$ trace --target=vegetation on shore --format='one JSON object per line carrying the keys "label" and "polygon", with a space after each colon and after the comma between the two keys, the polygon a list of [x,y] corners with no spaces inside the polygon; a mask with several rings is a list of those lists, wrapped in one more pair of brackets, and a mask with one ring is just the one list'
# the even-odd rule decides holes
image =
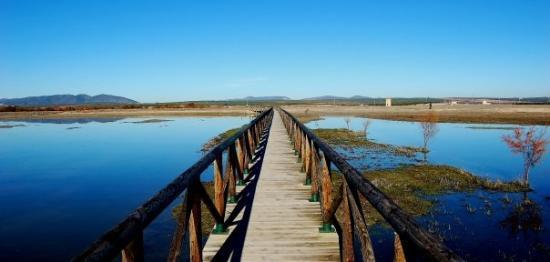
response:
{"label": "vegetation on shore", "polygon": [[417,153],[423,152],[421,148],[405,146],[397,146],[386,144],[373,142],[373,141],[366,139],[365,134],[359,131],[354,131],[343,128],[321,128],[312,130],[317,136],[329,144],[335,146],[346,148],[356,148],[358,147],[363,148],[384,150],[398,155],[413,156]]}
{"label": "vegetation on shore", "polygon": [[172,121],[174,120],[158,119],[146,119],[148,120],[143,120],[130,122],[126,122],[126,123],[141,124],[155,123],[166,122]]}
{"label": "vegetation on shore", "polygon": [[5,129],[17,127],[23,127],[26,125],[20,124],[16,124],[12,125],[9,124],[5,125],[0,125],[0,129]]}
{"label": "vegetation on shore", "polygon": [[[383,192],[387,195],[398,205],[411,215],[416,216],[426,215],[435,204],[437,199],[429,197],[442,194],[456,192],[471,192],[477,190],[484,190],[492,192],[513,193],[530,191],[530,189],[517,181],[506,182],[494,181],[479,177],[460,169],[454,167],[443,165],[404,165],[397,168],[369,171],[364,172],[364,176],[368,179]],[[367,214],[369,224],[374,224],[384,222],[383,218],[364,198],[362,202],[363,207]],[[342,177],[338,174],[335,184],[339,184]]]}
{"label": "vegetation on shore", "polygon": [[471,129],[488,130],[513,130],[517,127],[505,126],[468,126],[465,128]]}
{"label": "vegetation on shore", "polygon": [[237,133],[241,128],[242,127],[238,127],[238,128],[229,129],[214,137],[204,144],[203,145],[201,150],[202,152],[206,152],[210,150],[225,140]]}
{"label": "vegetation on shore", "polygon": [[310,122],[317,121],[325,119],[324,118],[317,114],[313,114],[306,113],[302,114],[296,114],[297,119],[301,122],[301,123],[306,124]]}
{"label": "vegetation on shore", "polygon": [[[401,165],[396,168],[365,171],[363,175],[407,212],[414,216],[427,215],[437,200],[431,196],[454,192],[469,192],[477,190],[483,190],[493,192],[513,193],[530,191],[529,187],[518,181],[505,182],[488,180],[474,175],[461,169],[445,165],[438,165],[423,164],[419,165]],[[419,152],[423,152],[422,148],[408,147],[402,147],[374,142],[366,139],[364,133],[341,128],[342,129],[313,129],[314,133],[332,146],[351,149],[358,148],[377,149],[386,151],[396,155],[414,156]],[[362,204],[367,213],[369,225],[385,221],[364,198]],[[334,182],[336,189],[341,181],[341,176],[337,175]],[[354,150],[348,150],[353,154]]]}

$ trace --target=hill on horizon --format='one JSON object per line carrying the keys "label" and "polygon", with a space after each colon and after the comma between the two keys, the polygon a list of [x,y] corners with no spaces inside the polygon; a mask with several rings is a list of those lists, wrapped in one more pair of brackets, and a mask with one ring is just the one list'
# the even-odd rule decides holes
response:
{"label": "hill on horizon", "polygon": [[84,94],[75,95],[65,94],[63,95],[33,96],[29,97],[6,99],[0,99],[0,104],[8,105],[13,106],[43,106],[66,105],[75,105],[98,104],[138,104],[138,102],[134,100],[119,96],[103,94],[92,96]]}

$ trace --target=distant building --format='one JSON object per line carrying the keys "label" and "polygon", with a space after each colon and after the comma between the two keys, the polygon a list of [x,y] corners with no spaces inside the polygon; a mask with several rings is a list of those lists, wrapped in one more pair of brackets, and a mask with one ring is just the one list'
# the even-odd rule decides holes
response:
{"label": "distant building", "polygon": [[391,98],[386,98],[385,102],[385,106],[387,107],[391,107],[392,106],[392,102]]}
{"label": "distant building", "polygon": [[457,105],[458,103],[458,101],[450,101],[450,105]]}
{"label": "distant building", "polygon": [[491,103],[486,100],[482,100],[481,104],[486,105],[490,105]]}

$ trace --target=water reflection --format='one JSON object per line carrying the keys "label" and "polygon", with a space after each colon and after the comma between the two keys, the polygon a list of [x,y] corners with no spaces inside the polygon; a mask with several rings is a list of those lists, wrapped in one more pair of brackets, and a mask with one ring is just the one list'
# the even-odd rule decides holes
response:
{"label": "water reflection", "polygon": [[62,119],[34,119],[16,120],[12,120],[9,122],[21,122],[30,123],[51,124],[77,124],[100,123],[110,123],[122,120],[123,118],[64,118]]}
{"label": "water reflection", "polygon": [[[214,136],[228,129],[241,126],[250,120],[246,117],[166,117],[170,122],[139,124],[125,124],[124,121],[145,121],[151,118],[113,119],[71,119],[40,121],[34,120],[25,127],[0,130],[0,261],[65,261],[79,252],[107,229],[119,222],[129,213],[163,187],[202,156],[200,151],[202,144]],[[175,226],[169,210],[163,214],[145,231],[145,244],[148,254],[167,253],[163,249],[169,246],[169,237]],[[212,170],[208,169],[201,178],[205,180],[211,180]],[[75,130],[66,130],[71,127],[83,127]]]}
{"label": "water reflection", "polygon": [[524,193],[524,197],[520,203],[516,204],[509,214],[507,215],[505,219],[500,222],[500,224],[503,228],[507,229],[511,236],[515,237],[519,233],[523,233],[524,235],[528,235],[531,233],[537,233],[543,230],[543,222],[541,208],[537,203],[527,198],[527,193]]}

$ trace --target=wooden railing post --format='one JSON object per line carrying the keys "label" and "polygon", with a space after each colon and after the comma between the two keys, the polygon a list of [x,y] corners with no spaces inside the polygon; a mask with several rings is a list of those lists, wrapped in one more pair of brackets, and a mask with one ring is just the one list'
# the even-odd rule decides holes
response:
{"label": "wooden railing post", "polygon": [[246,132],[243,139],[244,149],[244,156],[243,169],[243,173],[245,176],[248,175],[249,171],[248,169],[249,163],[253,157],[251,144],[248,132]]}
{"label": "wooden railing post", "polygon": [[238,142],[237,146],[237,155],[239,163],[239,168],[240,170],[238,180],[243,180],[242,174],[244,173],[245,169],[245,168],[246,148],[244,140],[244,136],[242,136],[236,141]]}
{"label": "wooden railing post", "polygon": [[372,243],[368,232],[366,219],[362,210],[359,194],[357,192],[355,188],[349,187],[347,192],[348,196],[348,200],[353,221],[354,232],[357,237],[359,241],[360,251],[363,261],[369,262],[371,261],[375,261],[374,252],[372,247]]}
{"label": "wooden railing post", "polygon": [[398,234],[394,232],[395,239],[394,240],[394,262],[406,262],[404,251],[400,238]]}
{"label": "wooden railing post", "polygon": [[322,154],[320,157],[321,174],[320,183],[321,199],[322,225],[320,229],[319,229],[321,233],[330,233],[335,231],[332,226],[332,219],[333,213],[331,209],[332,205],[332,183],[331,176],[330,161]]}
{"label": "wooden railing post", "polygon": [[239,160],[239,156],[238,151],[235,144],[234,144],[229,147],[228,154],[228,164],[230,167],[226,173],[229,177],[229,185],[228,192],[229,198],[228,203],[236,203],[236,188],[237,180],[239,180],[242,185],[243,181],[243,175]]}
{"label": "wooden railing post", "polygon": [[198,185],[195,183],[201,183],[198,181],[193,184],[191,184],[188,196],[190,200],[190,214],[188,230],[189,242],[189,247],[190,261],[195,262],[202,262],[202,239],[201,216],[201,199],[199,195],[193,191],[193,187],[201,186],[200,184]]}
{"label": "wooden railing post", "polygon": [[309,145],[310,150],[309,165],[308,163],[310,176],[312,180],[311,191],[311,195],[310,202],[319,202],[319,195],[320,179],[319,162],[319,158],[317,150],[312,140],[308,143]]}
{"label": "wooden railing post", "polygon": [[[223,219],[225,212],[225,205],[224,186],[223,171],[223,167],[222,163],[223,159],[222,153],[219,153],[216,157],[213,164],[214,170],[214,201],[216,209]],[[216,223],[215,229],[214,229],[213,233],[221,233],[225,232],[225,229],[223,223]],[[226,168],[226,170],[231,170],[230,164]]]}
{"label": "wooden railing post", "polygon": [[344,178],[342,190],[342,212],[343,210],[341,226],[342,227],[342,231],[341,235],[342,241],[341,245],[342,261],[350,262],[354,261],[353,236],[353,223],[350,210],[350,205],[348,195],[348,187],[347,183]]}
{"label": "wooden railing post", "polygon": [[188,208],[189,204],[188,199],[188,191],[185,191],[182,197],[182,201],[181,208],[178,213],[176,217],[176,229],[173,237],[172,238],[169,254],[167,261],[170,262],[174,262],[181,261],[182,249],[183,241],[185,233],[187,229],[189,215]]}
{"label": "wooden railing post", "polygon": [[143,231],[141,231],[122,251],[121,257],[123,262],[140,262],[144,261],[144,257],[143,236]]}

